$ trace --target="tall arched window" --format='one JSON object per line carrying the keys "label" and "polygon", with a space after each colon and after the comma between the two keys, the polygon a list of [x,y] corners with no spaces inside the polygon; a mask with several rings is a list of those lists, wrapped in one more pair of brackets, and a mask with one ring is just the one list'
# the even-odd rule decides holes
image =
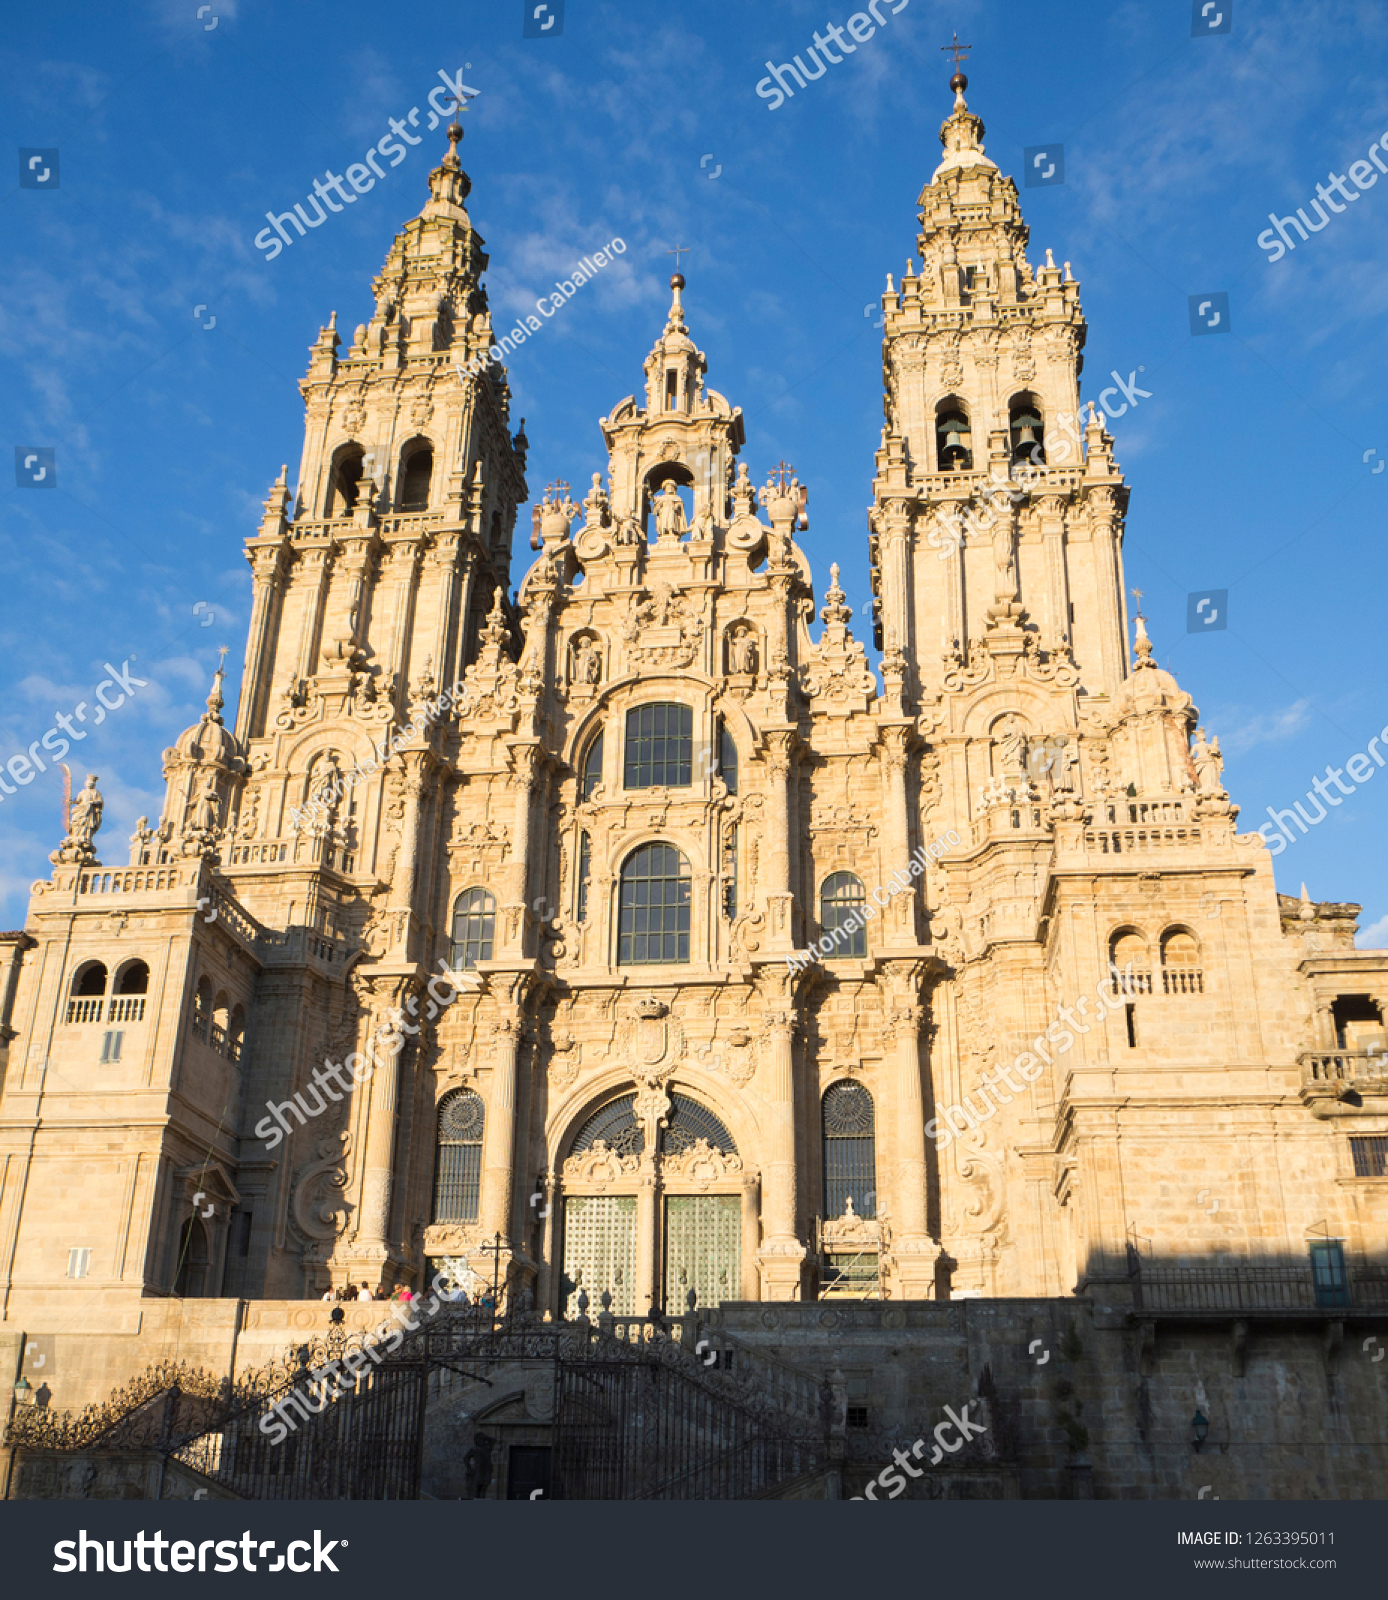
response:
{"label": "tall arched window", "polygon": [[206,1294],[210,1254],[207,1232],[197,1216],[188,1218],[181,1231],[174,1289],[175,1296],[186,1298],[202,1297]]}
{"label": "tall arched window", "polygon": [[433,1217],[434,1222],[473,1221],[478,1219],[485,1108],[481,1097],[469,1089],[461,1089],[446,1097],[439,1106]]}
{"label": "tall arched window", "polygon": [[587,921],[588,890],[591,873],[591,841],[588,831],[581,831],[580,836],[576,906],[575,911],[576,919],[580,924]]}
{"label": "tall arched window", "polygon": [[245,1015],[243,1007],[238,1003],[232,1010],[228,1026],[226,1055],[232,1063],[240,1063],[243,1054],[245,1030]]}
{"label": "tall arched window", "polygon": [[1151,961],[1146,940],[1141,933],[1133,929],[1123,929],[1113,934],[1110,945],[1110,966],[1113,979],[1120,992],[1129,997],[1152,993]]}
{"label": "tall arched window", "polygon": [[739,767],[737,746],[721,717],[718,724],[718,758],[717,773],[730,794],[736,794],[738,790]]}
{"label": "tall arched window", "polygon": [[875,1111],[871,1094],[862,1084],[849,1080],[830,1085],[822,1100],[824,1218],[829,1221],[845,1215],[850,1197],[857,1216],[876,1217],[875,1142]]}
{"label": "tall arched window", "polygon": [[866,895],[862,881],[850,872],[838,872],[827,877],[821,888],[820,907],[821,947],[827,938],[833,947],[826,954],[828,959],[866,956]]}
{"label": "tall arched window", "polygon": [[1022,394],[1012,400],[1009,410],[1009,432],[1013,464],[1041,465],[1045,463],[1044,428],[1040,410],[1030,394]]}
{"label": "tall arched window", "polygon": [[199,981],[194,999],[193,1028],[194,1035],[204,1043],[208,1042],[212,1008],[212,993],[210,980],[204,975]]}
{"label": "tall arched window", "polygon": [[479,887],[465,891],[455,903],[452,927],[452,968],[457,971],[472,969],[479,960],[492,960],[495,934],[496,903],[492,893]]}
{"label": "tall arched window", "polygon": [[578,798],[582,801],[588,801],[602,779],[603,759],[603,735],[600,730],[589,744],[582,763]]}
{"label": "tall arched window", "polygon": [[225,991],[219,991],[214,999],[212,1009],[212,1022],[209,1042],[218,1052],[225,1055],[228,1050],[228,1042],[230,1018],[230,1004],[229,997]]}
{"label": "tall arched window", "polygon": [[618,964],[680,963],[689,961],[690,935],[691,879],[687,861],[679,850],[667,844],[651,843],[633,852],[623,865],[620,883]]}
{"label": "tall arched window", "polygon": [[73,977],[66,1016],[67,1023],[100,1021],[108,978],[107,968],[100,961],[92,961],[81,966]]}
{"label": "tall arched window", "polygon": [[415,512],[427,510],[429,506],[433,458],[432,446],[423,441],[416,441],[403,447],[401,458],[399,505],[402,512]]}
{"label": "tall arched window", "polygon": [[149,966],[143,961],[138,959],[129,962],[118,972],[108,1014],[110,1022],[143,1021],[150,976]]}
{"label": "tall arched window", "polygon": [[630,788],[689,786],[692,780],[692,707],[674,703],[653,703],[634,708],[627,713],[624,786]]}
{"label": "tall arched window", "polygon": [[944,472],[972,470],[972,447],[971,426],[967,409],[958,398],[952,397],[939,404],[936,423],[938,471]]}
{"label": "tall arched window", "polygon": [[339,453],[331,468],[324,512],[325,518],[331,519],[352,515],[356,507],[361,487],[364,464],[364,452],[360,446],[350,446]]}
{"label": "tall arched window", "polygon": [[1203,974],[1199,945],[1194,935],[1184,928],[1170,929],[1163,935],[1161,943],[1161,962],[1164,993],[1168,995],[1203,994]]}

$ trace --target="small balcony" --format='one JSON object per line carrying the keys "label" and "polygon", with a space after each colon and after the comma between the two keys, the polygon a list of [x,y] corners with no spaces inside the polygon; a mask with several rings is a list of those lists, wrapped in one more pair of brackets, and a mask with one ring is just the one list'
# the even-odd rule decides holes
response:
{"label": "small balcony", "polygon": [[1388,1054],[1381,1048],[1364,1050],[1304,1051],[1299,1058],[1302,1075],[1302,1097],[1304,1101],[1323,1100],[1353,1101],[1367,1096],[1380,1097],[1388,1096]]}

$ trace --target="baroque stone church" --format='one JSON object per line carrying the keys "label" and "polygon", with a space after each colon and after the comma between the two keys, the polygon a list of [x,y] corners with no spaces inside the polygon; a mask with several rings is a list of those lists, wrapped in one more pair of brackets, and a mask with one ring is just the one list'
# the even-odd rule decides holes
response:
{"label": "baroque stone church", "polygon": [[373,285],[374,307],[345,349],[333,316],[311,349],[298,477],[282,471],[247,542],[254,598],[234,727],[217,673],[204,715],[164,753],[164,814],[139,828],[123,861],[99,839],[99,779],[88,780],[22,932],[3,935],[0,1264],[5,1323],[42,1334],[128,1334],[127,1355],[73,1356],[59,1399],[78,1403],[129,1368],[155,1301],[291,1302],[350,1285],[419,1285],[439,1269],[563,1319],[603,1297],[616,1315],[738,1302],[911,1302],[1125,1293],[1145,1272],[1149,1303],[1265,1281],[1307,1310],[1388,1303],[1383,1200],[1388,1165],[1387,952],[1354,949],[1356,906],[1279,896],[1260,835],[1239,834],[1217,747],[1127,604],[1122,548],[1129,492],[1102,421],[1078,402],[1085,324],[1071,268],[1032,262],[1015,184],[988,157],[960,75],[905,275],[882,294],[884,415],[867,518],[876,673],[834,570],[820,596],[796,536],[807,527],[814,474],[747,460],[743,412],[710,384],[679,273],[637,387],[602,417],[590,486],[552,485],[532,510],[531,561],[513,591],[512,540],[530,469],[482,282],[489,259],[469,217],[458,130]]}

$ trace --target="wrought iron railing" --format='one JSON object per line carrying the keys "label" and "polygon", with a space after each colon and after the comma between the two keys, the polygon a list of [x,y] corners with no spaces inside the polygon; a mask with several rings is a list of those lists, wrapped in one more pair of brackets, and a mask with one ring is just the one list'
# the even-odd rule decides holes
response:
{"label": "wrought iron railing", "polygon": [[1134,1275],[1134,1309],[1140,1312],[1234,1312],[1305,1311],[1388,1307],[1388,1276],[1368,1271],[1351,1274],[1346,1288],[1331,1296],[1317,1286],[1310,1263],[1305,1266],[1240,1267],[1236,1266],[1140,1268]]}

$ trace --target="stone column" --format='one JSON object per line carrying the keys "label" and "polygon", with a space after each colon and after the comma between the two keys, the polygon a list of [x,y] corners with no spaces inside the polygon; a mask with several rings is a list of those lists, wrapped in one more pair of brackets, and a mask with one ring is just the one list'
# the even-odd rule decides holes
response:
{"label": "stone column", "polygon": [[544,1216],[541,1220],[536,1295],[536,1311],[541,1317],[547,1308],[556,1317],[560,1309],[555,1303],[560,1264],[556,1259],[556,1251],[559,1239],[558,1212],[561,1202],[558,1179],[554,1173],[547,1171],[542,1181]]}
{"label": "stone column", "polygon": [[375,1064],[370,1084],[366,1126],[360,1225],[357,1234],[357,1246],[378,1263],[383,1263],[392,1255],[389,1234],[394,1172],[393,1164],[400,1061],[403,1050],[393,1054],[381,1045],[381,1037],[392,1032],[375,1018],[371,1041]]}
{"label": "stone column", "polygon": [[515,743],[511,748],[513,770],[512,851],[508,871],[502,926],[499,930],[498,954],[523,955],[527,921],[533,801],[540,750],[536,742]]}
{"label": "stone column", "polygon": [[[906,779],[908,728],[903,725],[886,727],[882,731],[879,749],[885,801],[883,824],[885,876],[889,879],[899,872],[909,872],[910,858],[909,825]],[[879,925],[884,943],[915,944],[916,920],[914,913],[916,898],[915,879],[909,888],[892,894],[887,906],[878,908],[882,920]]]}
{"label": "stone column", "polygon": [[751,1301],[760,1299],[759,1286],[758,1257],[760,1242],[760,1229],[759,1206],[760,1184],[758,1176],[753,1172],[745,1172],[742,1181],[741,1210],[741,1298]]}
{"label": "stone column", "polygon": [[799,1299],[805,1250],[798,1234],[798,1185],[793,1060],[795,1014],[787,999],[770,1005],[761,1019],[765,1054],[764,1089],[767,1104],[765,1182],[763,1192],[763,1240],[759,1255],[764,1297],[773,1300]]}
{"label": "stone column", "polygon": [[323,625],[325,607],[338,547],[332,539],[326,539],[320,543],[312,541],[300,553],[301,584],[314,586],[308,598],[300,640],[300,651],[297,675],[300,679],[311,678],[318,670],[318,654]]}
{"label": "stone column", "polygon": [[498,1015],[493,1027],[496,1043],[484,1129],[482,1191],[482,1229],[486,1246],[500,1233],[504,1252],[513,1246],[512,1223],[514,1171],[516,1079],[522,1022],[520,986],[516,981],[511,995],[505,998],[498,992]]}
{"label": "stone column", "polygon": [[429,775],[423,768],[424,756],[416,751],[405,754],[406,768],[403,787],[404,811],[401,819],[400,838],[390,896],[389,948],[394,952],[407,956],[411,945],[410,933],[414,918],[414,906],[418,867],[419,840],[422,802],[429,784]]}
{"label": "stone column", "polygon": [[288,542],[284,541],[274,546],[253,548],[253,608],[247,643],[242,694],[237,717],[236,738],[243,742],[261,729],[260,704],[270,686],[266,681],[270,670],[272,630],[278,619],[285,578]]}
{"label": "stone column", "polygon": [[764,881],[767,907],[767,951],[785,953],[794,949],[796,933],[791,875],[790,838],[790,785],[793,780],[795,735],[793,731],[780,731],[767,735],[767,759],[770,776],[766,797]]}
{"label": "stone column", "polygon": [[[659,1242],[660,1238],[659,1217],[662,1198],[651,1153],[648,1148],[643,1154],[637,1180],[637,1215],[636,1270],[634,1315],[645,1315],[652,1303],[663,1299],[663,1287],[660,1277]],[[665,1307],[671,1313],[682,1311],[683,1307]]]}
{"label": "stone column", "polygon": [[888,998],[885,1031],[893,1046],[895,1060],[892,1081],[895,1090],[889,1113],[895,1122],[895,1165],[892,1213],[896,1236],[893,1243],[903,1299],[932,1298],[938,1247],[929,1237],[927,1219],[927,1162],[920,1043],[924,1010],[915,1000],[917,975],[912,973],[906,990]]}

